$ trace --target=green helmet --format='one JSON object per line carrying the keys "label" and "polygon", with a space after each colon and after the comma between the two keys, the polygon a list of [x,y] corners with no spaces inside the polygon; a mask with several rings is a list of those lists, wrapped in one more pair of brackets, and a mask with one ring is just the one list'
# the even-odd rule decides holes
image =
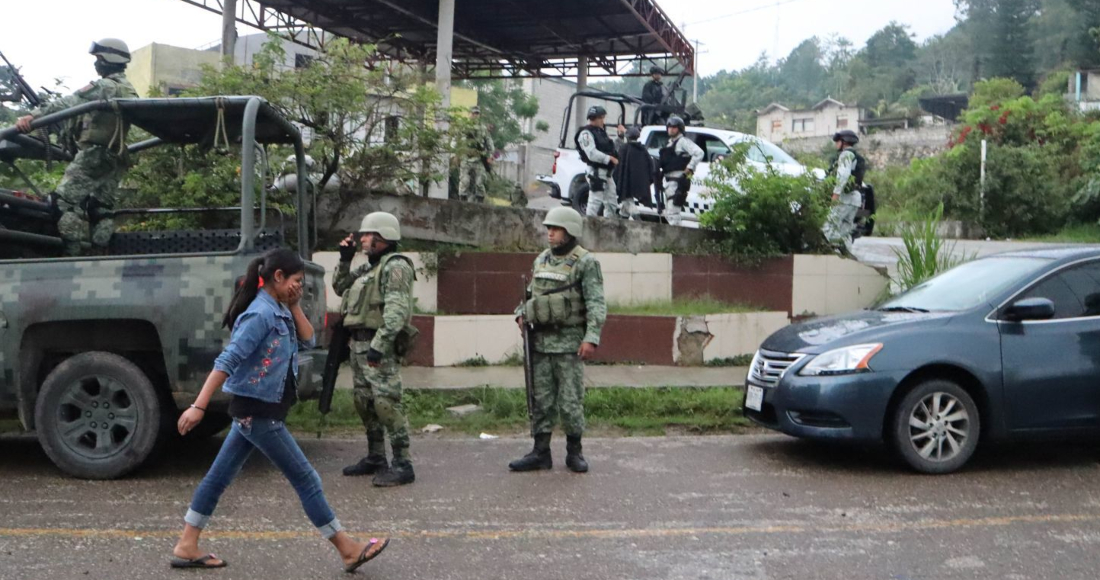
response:
{"label": "green helmet", "polygon": [[90,54],[102,57],[106,62],[114,64],[125,64],[131,62],[131,55],[126,43],[119,39],[113,38],[105,38],[97,41],[93,42],[89,50]]}
{"label": "green helmet", "polygon": [[359,233],[376,233],[383,237],[386,241],[400,241],[401,237],[399,220],[393,215],[385,212],[374,212],[365,216],[362,221]]}
{"label": "green helmet", "polygon": [[543,226],[554,226],[563,228],[570,235],[576,238],[581,237],[583,233],[584,219],[577,211],[569,207],[557,207],[548,211],[543,222]]}

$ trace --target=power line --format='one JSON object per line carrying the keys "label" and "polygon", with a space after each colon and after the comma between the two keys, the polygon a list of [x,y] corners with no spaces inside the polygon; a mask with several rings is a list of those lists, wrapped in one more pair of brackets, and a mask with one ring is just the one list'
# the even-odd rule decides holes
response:
{"label": "power line", "polygon": [[736,12],[713,18],[688,23],[684,26],[687,26],[708,23],[744,14],[781,6],[799,1],[801,0],[782,0],[770,4],[753,7]]}

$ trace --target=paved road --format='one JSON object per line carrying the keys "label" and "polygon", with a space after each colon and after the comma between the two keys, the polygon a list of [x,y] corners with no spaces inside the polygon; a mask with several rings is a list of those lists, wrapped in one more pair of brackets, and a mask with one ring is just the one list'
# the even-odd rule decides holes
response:
{"label": "paved road", "polygon": [[[396,539],[385,555],[360,571],[359,577],[379,579],[841,579],[1094,579],[1100,562],[1100,488],[1095,449],[1080,447],[1027,447],[983,452],[969,471],[949,477],[925,477],[903,472],[881,451],[825,446],[771,435],[721,437],[598,439],[587,442],[592,473],[574,476],[559,465],[551,472],[508,474],[503,466],[529,446],[523,439],[477,440],[418,439],[414,443],[418,482],[392,491],[372,489],[364,480],[337,476],[339,468],[363,448],[359,441],[303,440],[303,447],[323,476],[331,502],[347,527],[363,535],[389,533]],[[198,575],[167,570],[167,557],[191,492],[216,451],[216,442],[181,451],[125,481],[91,482],[61,478],[32,441],[0,439],[0,574],[2,579],[172,578]],[[206,547],[231,561],[230,569],[200,575],[217,579],[346,578],[330,548],[314,535],[286,482],[263,460],[254,458],[225,497],[212,523]]]}
{"label": "paved road", "polygon": [[[891,237],[872,237],[857,239],[853,246],[853,253],[860,261],[873,266],[886,266],[892,276],[896,273],[897,257],[893,250],[904,250],[904,245],[901,238]],[[946,244],[953,245],[953,254],[962,257],[978,257],[1003,252],[1028,249],[1065,246],[1070,244],[1010,241],[963,240],[946,240]]]}

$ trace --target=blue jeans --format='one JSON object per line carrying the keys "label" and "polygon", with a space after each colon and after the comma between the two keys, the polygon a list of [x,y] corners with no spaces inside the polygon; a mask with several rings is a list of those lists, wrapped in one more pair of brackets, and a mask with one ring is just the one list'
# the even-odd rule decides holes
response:
{"label": "blue jeans", "polygon": [[202,530],[206,526],[221,496],[240,471],[254,449],[258,449],[284,474],[296,491],[307,515],[313,524],[327,540],[343,529],[323,494],[320,477],[304,455],[282,421],[262,418],[247,418],[234,419],[231,429],[210,469],[196,490],[185,519],[187,523]]}

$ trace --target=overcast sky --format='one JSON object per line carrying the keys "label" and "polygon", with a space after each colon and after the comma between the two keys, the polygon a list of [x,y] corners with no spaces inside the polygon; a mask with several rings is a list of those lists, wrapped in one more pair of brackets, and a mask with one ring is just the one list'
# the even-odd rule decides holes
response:
{"label": "overcast sky", "polygon": [[[893,20],[909,25],[919,41],[949,30],[954,23],[954,0],[723,0],[657,0],[679,27],[686,24],[685,34],[706,44],[700,48],[699,67],[702,74],[712,74],[722,69],[739,69],[751,64],[762,51],[772,58],[783,57],[802,40],[814,35],[824,37],[835,33],[847,37],[860,48],[869,36]],[[24,74],[34,87],[52,87],[54,78],[61,77],[71,91],[96,77],[87,51],[92,39],[119,36],[133,49],[155,42],[197,49],[220,39],[220,16],[178,0],[4,0],[3,18],[8,25],[0,39],[0,49]],[[237,29],[240,35],[257,32],[242,25]],[[457,9],[462,11],[464,0],[457,0]]]}

